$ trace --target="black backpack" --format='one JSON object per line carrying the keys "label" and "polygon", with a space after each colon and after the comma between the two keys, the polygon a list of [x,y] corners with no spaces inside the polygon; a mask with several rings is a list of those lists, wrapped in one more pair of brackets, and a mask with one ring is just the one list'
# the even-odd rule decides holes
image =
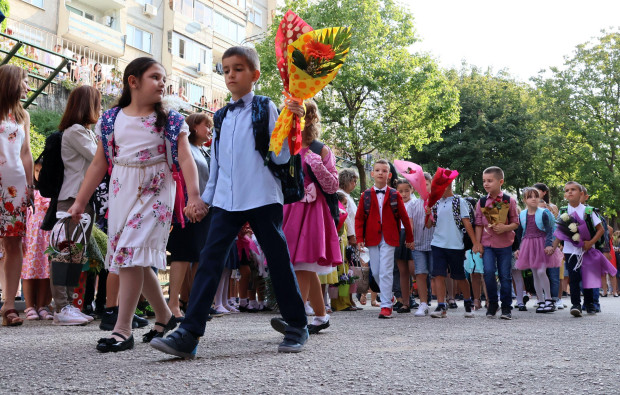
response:
{"label": "black backpack", "polygon": [[57,198],[62,186],[64,178],[64,166],[61,154],[61,150],[63,131],[57,131],[46,137],[44,148],[42,155],[42,166],[37,183],[37,188],[42,196],[48,198]]}
{"label": "black backpack", "polygon": [[[252,102],[252,118],[253,130],[255,141],[255,148],[259,153],[274,176],[281,181],[282,189],[284,200],[284,204],[289,204],[301,200],[305,194],[303,170],[300,154],[292,155],[288,163],[280,165],[276,164],[270,159],[269,144],[270,137],[269,132],[269,106],[270,98],[263,96],[255,95]],[[213,147],[217,159],[221,127],[224,119],[230,106],[228,105],[216,112],[213,118],[215,135]]]}
{"label": "black backpack", "polygon": [[[592,217],[593,213],[597,215],[604,230],[604,233],[594,245],[594,249],[595,248],[600,251],[605,253],[611,251],[610,244],[610,237],[609,230],[607,222],[600,212],[600,210],[592,206],[586,205],[583,219],[586,224],[589,231],[591,237],[594,237],[597,231],[594,225]],[[568,206],[564,206],[559,209],[559,215],[568,212]]]}
{"label": "black backpack", "polygon": [[[313,173],[310,167],[311,166],[307,166],[307,170],[310,177],[317,186],[325,198],[330,211],[330,213],[335,222],[336,228],[338,228],[339,224],[339,215],[340,217],[339,207],[338,203],[339,203],[338,197],[336,193],[326,193],[323,189]],[[321,155],[321,152],[325,144],[317,140],[315,140],[310,144],[309,149],[316,154]]]}

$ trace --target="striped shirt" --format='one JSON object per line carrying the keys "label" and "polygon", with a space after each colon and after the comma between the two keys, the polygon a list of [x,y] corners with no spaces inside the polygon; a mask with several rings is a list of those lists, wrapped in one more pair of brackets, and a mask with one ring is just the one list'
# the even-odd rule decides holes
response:
{"label": "striped shirt", "polygon": [[418,199],[412,204],[413,228],[415,246],[414,250],[425,251],[431,251],[431,242],[433,238],[434,227],[426,228],[424,224],[426,216],[424,209],[424,199]]}

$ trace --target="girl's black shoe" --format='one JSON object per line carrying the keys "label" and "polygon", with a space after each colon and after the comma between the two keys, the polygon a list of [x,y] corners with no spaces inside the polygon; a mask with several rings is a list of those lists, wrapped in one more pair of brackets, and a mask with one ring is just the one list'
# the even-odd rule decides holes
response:
{"label": "girl's black shoe", "polygon": [[103,353],[125,351],[123,350],[133,349],[134,345],[134,339],[133,334],[128,338],[121,334],[113,331],[112,335],[117,336],[123,339],[123,341],[120,341],[114,338],[101,338],[98,342],[96,349]]}
{"label": "girl's black shoe", "polygon": [[163,324],[156,321],[154,325],[157,325],[163,328],[163,331],[159,332],[152,328],[150,331],[143,335],[143,340],[142,338],[143,343],[150,343],[152,339],[157,338],[162,338],[165,334],[171,330],[175,329],[178,323],[177,319],[173,314],[167,324]]}

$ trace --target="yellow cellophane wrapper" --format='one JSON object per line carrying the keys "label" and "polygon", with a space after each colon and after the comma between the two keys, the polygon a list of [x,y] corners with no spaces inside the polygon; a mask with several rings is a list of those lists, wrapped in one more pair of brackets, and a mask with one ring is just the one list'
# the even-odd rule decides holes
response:
{"label": "yellow cellophane wrapper", "polygon": [[[289,92],[291,96],[297,99],[306,100],[313,97],[336,77],[341,65],[336,66],[333,71],[323,77],[313,78],[304,71],[297,68],[293,63],[292,54],[295,49],[299,49],[305,56],[306,52],[305,48],[308,43],[314,40],[320,42],[330,30],[335,33],[342,27],[335,27],[309,31],[287,47],[288,57],[289,85]],[[293,127],[293,115],[285,106],[278,118],[270,139],[269,149],[278,155],[281,151],[284,140],[288,137],[290,132]],[[304,127],[304,121],[302,117],[301,122],[301,131]],[[290,138],[297,138],[293,136]]]}
{"label": "yellow cellophane wrapper", "polygon": [[508,219],[508,214],[510,209],[510,205],[505,202],[501,202],[501,206],[502,206],[500,210],[494,207],[485,207],[481,209],[482,213],[486,218],[489,224],[490,225],[501,224],[505,224]]}

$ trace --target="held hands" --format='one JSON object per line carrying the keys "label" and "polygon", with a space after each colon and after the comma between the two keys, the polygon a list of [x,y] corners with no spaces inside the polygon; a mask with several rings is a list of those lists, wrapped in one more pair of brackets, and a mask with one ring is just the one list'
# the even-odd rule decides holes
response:
{"label": "held hands", "polygon": [[207,215],[209,208],[199,197],[190,197],[186,206],[183,211],[185,216],[187,216],[189,220],[193,223],[200,221]]}
{"label": "held hands", "polygon": [[408,249],[413,250],[415,245],[415,243],[413,242],[409,242],[411,243],[405,243],[405,245]]}
{"label": "held hands", "polygon": [[475,253],[479,253],[481,257],[482,257],[484,250],[483,245],[482,247],[481,243],[474,243],[473,247],[472,248],[472,252]]}
{"label": "held hands", "polygon": [[553,254],[555,249],[553,248],[555,247],[549,246],[547,247],[545,247],[545,254],[547,255],[551,255]]}
{"label": "held hands", "polygon": [[517,250],[513,252],[513,257],[518,260],[519,254],[519,250]]}

